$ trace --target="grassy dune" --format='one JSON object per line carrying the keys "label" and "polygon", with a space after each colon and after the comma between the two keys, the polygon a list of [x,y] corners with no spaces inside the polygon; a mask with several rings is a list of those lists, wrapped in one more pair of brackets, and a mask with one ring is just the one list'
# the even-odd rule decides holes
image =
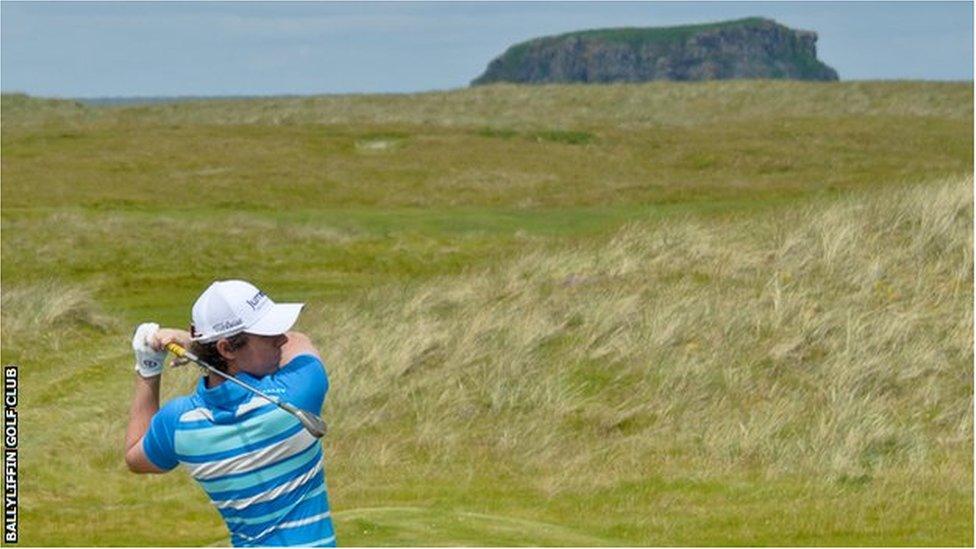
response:
{"label": "grassy dune", "polygon": [[[964,179],[753,220],[706,224],[689,220],[627,226],[600,246],[534,250],[497,268],[429,282],[406,295],[395,288],[374,291],[352,307],[334,310],[314,334],[331,339],[336,383],[347,390],[334,396],[337,453],[354,455],[355,477],[397,466],[399,456],[412,455],[427,467],[494,478],[512,474],[541,501],[588,501],[587,518],[574,518],[584,531],[635,544],[788,543],[935,543],[922,525],[936,517],[963,542],[971,529],[972,409],[972,183]],[[742,475],[741,496],[763,490],[762,503],[706,520],[692,533],[664,520],[636,527],[653,516],[675,479],[734,498],[724,481]],[[841,495],[831,509],[804,510],[804,518],[779,513],[813,485]],[[911,492],[940,486],[950,513]],[[866,515],[863,498],[876,490],[892,501],[872,500],[879,517]],[[566,508],[536,512],[554,522],[574,521]],[[830,537],[840,523],[850,530],[850,539]],[[603,491],[618,496],[594,501],[589,496]],[[779,524],[768,532],[760,526],[767,519]],[[899,533],[888,538],[883,531],[896,525]],[[667,502],[679,514],[683,505]]]}
{"label": "grassy dune", "polygon": [[[192,298],[213,278],[248,277],[277,299],[310,302],[300,324],[322,347],[334,386],[324,412],[332,431],[325,441],[330,493],[342,545],[697,545],[702,544],[973,545],[972,93],[970,84],[728,82],[594,87],[490,87],[431,94],[222,101],[111,109],[4,95],[2,150],[2,359],[22,364],[22,540],[29,545],[226,545],[225,529],[199,489],[182,472],[151,478],[127,474],[120,455],[131,382],[127,337],[132,325],[147,319],[184,326]],[[186,369],[165,374],[165,397],[190,390],[197,372]]]}

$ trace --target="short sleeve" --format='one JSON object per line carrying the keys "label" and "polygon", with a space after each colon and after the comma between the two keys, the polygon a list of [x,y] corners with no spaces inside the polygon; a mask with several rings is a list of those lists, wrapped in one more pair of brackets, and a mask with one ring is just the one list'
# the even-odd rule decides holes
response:
{"label": "short sleeve", "polygon": [[314,355],[305,354],[297,356],[272,376],[274,385],[284,388],[284,399],[300,408],[313,413],[320,414],[329,386],[327,375],[324,364]]}
{"label": "short sleeve", "polygon": [[149,428],[143,438],[143,449],[146,456],[152,463],[161,469],[167,471],[175,468],[178,464],[174,444],[174,434],[175,426],[178,420],[178,407],[172,402],[166,405],[153,416]]}

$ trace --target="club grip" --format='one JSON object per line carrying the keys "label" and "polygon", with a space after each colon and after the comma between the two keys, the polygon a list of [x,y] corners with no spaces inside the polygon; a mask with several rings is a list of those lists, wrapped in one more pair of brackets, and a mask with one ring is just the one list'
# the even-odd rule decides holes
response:
{"label": "club grip", "polygon": [[172,353],[176,356],[181,358],[186,357],[187,353],[186,349],[174,342],[171,342],[166,345],[167,350]]}

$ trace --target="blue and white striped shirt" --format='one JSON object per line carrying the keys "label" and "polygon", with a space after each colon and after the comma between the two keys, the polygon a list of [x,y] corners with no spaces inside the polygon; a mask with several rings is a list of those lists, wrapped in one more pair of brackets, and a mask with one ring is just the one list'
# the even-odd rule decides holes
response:
{"label": "blue and white striped shirt", "polygon": [[[236,384],[225,382],[211,389],[206,389],[205,378],[201,378],[195,394],[179,397],[167,403],[153,418],[142,443],[146,456],[160,469],[169,470],[181,464],[206,492],[226,523],[234,546],[335,546],[336,541],[327,498],[321,444],[292,415]],[[328,381],[323,364],[313,355],[300,355],[273,374],[260,378],[242,372],[236,378],[315,414],[319,414],[328,388]]]}

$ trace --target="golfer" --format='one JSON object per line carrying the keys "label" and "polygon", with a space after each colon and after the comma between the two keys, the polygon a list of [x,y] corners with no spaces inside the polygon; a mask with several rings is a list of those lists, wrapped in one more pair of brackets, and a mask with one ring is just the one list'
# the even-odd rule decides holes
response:
{"label": "golfer", "polygon": [[251,284],[238,280],[215,281],[193,304],[191,333],[176,329],[160,329],[157,323],[144,323],[136,329],[132,343],[136,356],[136,382],[126,439],[125,462],[134,473],[164,473],[181,464],[202,487],[227,524],[233,546],[335,546],[336,541],[327,498],[321,443],[292,415],[250,391],[211,372],[200,379],[194,393],[176,398],[159,407],[160,381],[167,343],[177,343],[223,372],[314,415],[320,413],[328,386],[327,375],[317,350],[305,335],[290,331],[304,304],[277,304]]}

